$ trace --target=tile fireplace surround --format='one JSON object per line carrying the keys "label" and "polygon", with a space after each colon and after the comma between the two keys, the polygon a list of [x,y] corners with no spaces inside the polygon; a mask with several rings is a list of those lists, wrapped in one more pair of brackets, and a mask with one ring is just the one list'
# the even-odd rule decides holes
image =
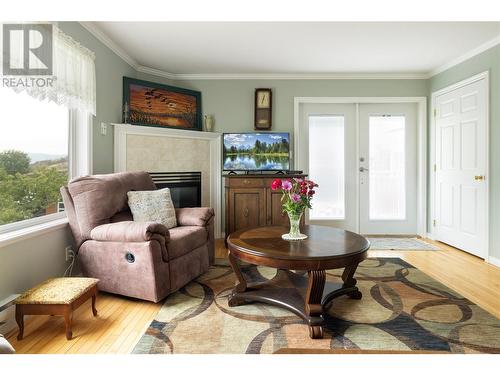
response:
{"label": "tile fireplace surround", "polygon": [[114,128],[114,172],[141,170],[149,172],[187,172],[195,170],[202,172],[202,193],[201,198],[202,206],[209,206],[214,208],[217,220],[215,222],[215,237],[221,237],[221,138],[220,133],[193,131],[140,126],[125,124],[111,124]]}

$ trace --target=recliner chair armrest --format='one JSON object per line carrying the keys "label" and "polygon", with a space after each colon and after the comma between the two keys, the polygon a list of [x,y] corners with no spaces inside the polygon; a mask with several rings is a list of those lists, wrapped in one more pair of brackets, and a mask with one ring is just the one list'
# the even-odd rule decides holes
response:
{"label": "recliner chair armrest", "polygon": [[167,242],[169,238],[169,231],[163,224],[152,222],[145,222],[124,221],[120,222],[105,224],[95,227],[90,234],[92,240],[101,241],[137,242],[149,241],[160,236],[164,238]]}
{"label": "recliner chair armrest", "polygon": [[178,226],[207,226],[211,218],[214,217],[214,212],[213,208],[205,207],[197,207],[193,208],[180,208],[176,209],[176,213],[177,223]]}

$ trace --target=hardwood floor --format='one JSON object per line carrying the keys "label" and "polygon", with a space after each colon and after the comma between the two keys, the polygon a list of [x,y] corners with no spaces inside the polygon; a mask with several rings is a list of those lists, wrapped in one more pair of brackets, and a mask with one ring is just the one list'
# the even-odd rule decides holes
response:
{"label": "hardwood floor", "polygon": [[[83,305],[75,312],[73,322],[73,340],[66,341],[63,317],[48,317],[44,316],[26,317],[25,330],[25,338],[18,342],[16,338],[17,331],[11,332],[7,337],[18,353],[81,353],[130,353],[135,345],[159,310],[162,304],[135,300],[100,292],[97,301],[98,317],[93,318],[89,301]],[[439,247],[441,251],[369,251],[370,257],[399,257],[461,294],[491,313],[500,318],[500,268],[490,265],[478,258],[443,244],[428,240]],[[217,240],[216,257],[221,258],[228,256],[221,240]]]}

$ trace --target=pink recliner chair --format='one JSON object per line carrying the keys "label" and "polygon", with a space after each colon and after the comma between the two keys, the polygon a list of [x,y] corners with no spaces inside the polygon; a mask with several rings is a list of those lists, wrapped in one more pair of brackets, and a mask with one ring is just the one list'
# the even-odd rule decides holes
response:
{"label": "pink recliner chair", "polygon": [[67,186],[60,188],[72,233],[74,237],[79,264],[84,275],[100,279],[98,288],[104,291],[156,302],[185,285],[190,281],[207,271],[214,258],[214,212],[212,208],[182,208],[176,209],[178,227],[168,229],[162,224],[151,222],[134,222],[128,205],[127,191],[155,190],[156,186],[147,172],[125,172],[112,174],[88,176],[74,179]]}

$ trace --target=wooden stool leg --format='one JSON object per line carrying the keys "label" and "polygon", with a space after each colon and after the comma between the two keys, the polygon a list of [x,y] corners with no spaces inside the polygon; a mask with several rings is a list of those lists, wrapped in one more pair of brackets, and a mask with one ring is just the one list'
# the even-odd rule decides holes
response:
{"label": "wooden stool leg", "polygon": [[96,302],[97,293],[92,296],[92,311],[94,316],[97,316],[97,311],[95,306]]}
{"label": "wooden stool leg", "polygon": [[22,310],[22,306],[18,305],[16,305],[15,318],[19,328],[19,332],[17,338],[18,340],[22,340],[23,339],[24,329],[24,315]]}
{"label": "wooden stool leg", "polygon": [[67,340],[71,340],[72,338],[72,317],[73,313],[71,309],[69,308],[65,310],[64,315],[65,322],[66,328],[66,336]]}

